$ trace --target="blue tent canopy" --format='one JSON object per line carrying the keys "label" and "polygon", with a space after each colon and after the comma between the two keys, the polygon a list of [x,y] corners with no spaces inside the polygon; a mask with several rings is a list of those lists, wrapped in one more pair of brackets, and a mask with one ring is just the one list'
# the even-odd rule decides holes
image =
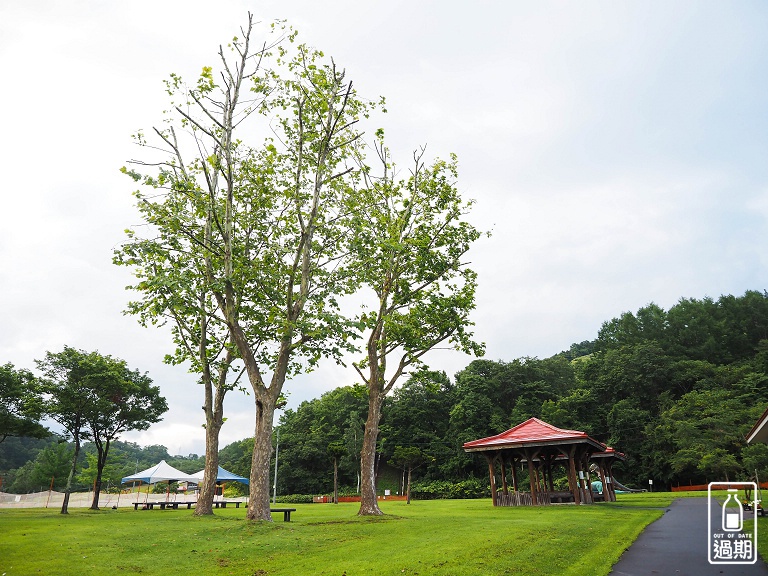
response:
{"label": "blue tent canopy", "polygon": [[[226,470],[219,465],[218,469],[216,481],[219,482],[227,482],[236,481],[248,485],[249,483],[249,479],[235,474]],[[199,480],[197,481],[202,481],[204,474],[205,470],[202,470],[192,475]]]}

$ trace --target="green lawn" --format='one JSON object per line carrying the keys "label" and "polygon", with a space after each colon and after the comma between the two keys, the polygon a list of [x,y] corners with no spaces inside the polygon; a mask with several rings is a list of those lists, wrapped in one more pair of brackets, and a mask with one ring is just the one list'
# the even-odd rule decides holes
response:
{"label": "green lawn", "polygon": [[[131,508],[96,512],[73,508],[67,517],[46,509],[0,509],[0,574],[110,575],[134,574],[167,576],[171,574],[267,576],[276,575],[403,575],[585,574],[604,575],[647,524],[661,516],[661,510],[642,508],[634,495],[625,502],[634,506],[607,505],[493,508],[489,500],[382,502],[383,518],[357,518],[358,504],[299,504],[290,524],[282,522],[282,514],[276,514],[274,523],[247,523],[243,509],[218,510],[214,517],[196,518],[187,510],[135,511]],[[656,499],[644,505],[659,505]]]}

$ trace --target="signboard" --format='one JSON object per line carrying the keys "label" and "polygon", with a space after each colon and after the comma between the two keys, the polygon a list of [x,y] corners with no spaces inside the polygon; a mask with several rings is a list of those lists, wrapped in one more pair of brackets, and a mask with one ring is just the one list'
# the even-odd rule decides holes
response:
{"label": "signboard", "polygon": [[[710,564],[755,564],[757,560],[757,521],[753,518],[757,507],[757,485],[753,482],[715,482],[708,485],[708,560]],[[748,492],[754,499],[750,501],[745,500]]]}

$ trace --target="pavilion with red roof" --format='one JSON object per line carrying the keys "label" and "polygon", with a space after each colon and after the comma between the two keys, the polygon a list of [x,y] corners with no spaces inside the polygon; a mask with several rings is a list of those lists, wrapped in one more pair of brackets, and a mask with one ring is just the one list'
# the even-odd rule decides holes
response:
{"label": "pavilion with red roof", "polygon": [[[595,499],[590,482],[590,471],[596,473],[602,482],[604,501],[616,501],[612,473],[613,462],[625,459],[623,454],[590,437],[586,432],[561,429],[536,418],[530,419],[498,435],[468,442],[463,445],[465,452],[481,452],[488,461],[493,506],[546,505],[553,503],[573,502],[577,504],[593,503]],[[553,483],[552,469],[556,465],[565,465],[569,491],[555,491]],[[520,489],[517,474],[517,465],[527,464],[530,487],[529,493]],[[496,476],[500,467],[501,490],[497,489]],[[511,474],[512,488],[510,492],[507,471]]]}

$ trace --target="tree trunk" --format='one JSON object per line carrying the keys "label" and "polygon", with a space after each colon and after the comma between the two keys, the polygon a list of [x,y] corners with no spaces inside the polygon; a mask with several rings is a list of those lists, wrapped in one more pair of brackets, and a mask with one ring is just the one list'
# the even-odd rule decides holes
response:
{"label": "tree trunk", "polygon": [[[204,476],[200,486],[200,490],[193,514],[196,516],[213,515],[213,501],[216,491],[216,485],[218,470],[219,433],[224,421],[223,414],[223,403],[227,388],[227,374],[233,358],[232,353],[228,349],[223,366],[219,367],[215,389],[211,372],[210,365],[206,364],[203,373],[203,381],[205,389],[205,399],[203,409],[206,417],[205,434],[206,443]],[[205,350],[207,346],[207,320],[202,316],[201,321],[204,337],[201,348],[201,358],[206,362]]]}
{"label": "tree trunk", "polygon": [[369,391],[369,409],[365,427],[364,439],[361,454],[361,505],[358,515],[383,515],[377,503],[375,464],[376,460],[376,446],[383,398],[381,394]]}
{"label": "tree trunk", "polygon": [[95,510],[99,510],[99,504],[101,483],[103,474],[103,470],[105,466],[109,448],[109,441],[103,446],[98,442],[96,442],[98,454],[97,455],[97,473],[94,486],[94,493],[92,503],[90,509]]}
{"label": "tree trunk", "polygon": [[407,484],[407,504],[411,504],[411,475],[412,467],[410,466],[408,467]]}
{"label": "tree trunk", "polygon": [[338,504],[338,458],[334,456],[334,501],[333,499],[334,504]]}
{"label": "tree trunk", "polygon": [[250,480],[250,493],[248,509],[246,518],[250,520],[261,520],[272,521],[270,510],[270,462],[272,450],[272,441],[273,421],[275,406],[270,400],[266,402],[257,400],[256,421]]}
{"label": "tree trunk", "polygon": [[64,497],[60,514],[68,514],[68,503],[70,498],[71,490],[78,459],[80,447],[80,442],[79,435],[75,434],[74,436],[75,444],[75,450],[71,468],[68,476],[67,483],[65,488]]}
{"label": "tree trunk", "polygon": [[200,486],[200,490],[193,514],[196,516],[213,515],[213,501],[216,490],[216,485],[218,470],[218,456],[219,436],[220,426],[216,426],[215,423],[210,423],[206,428],[206,446],[204,476]]}

